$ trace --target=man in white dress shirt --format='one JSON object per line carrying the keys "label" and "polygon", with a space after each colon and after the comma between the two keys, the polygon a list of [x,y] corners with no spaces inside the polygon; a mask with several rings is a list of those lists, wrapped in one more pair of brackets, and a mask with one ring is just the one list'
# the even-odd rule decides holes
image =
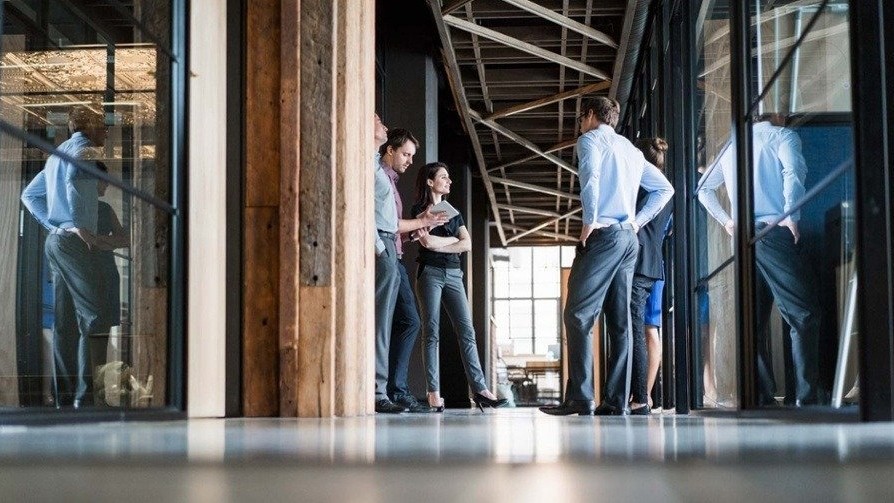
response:
{"label": "man in white dress shirt", "polygon": [[[568,295],[564,315],[567,336],[569,375],[564,403],[555,407],[541,407],[541,411],[553,415],[619,415],[627,413],[631,374],[631,324],[629,308],[633,273],[638,251],[637,231],[659,213],[672,197],[674,190],[662,173],[645,159],[641,151],[614,130],[621,109],[616,101],[603,97],[588,99],[582,106],[583,114],[579,117],[581,133],[577,145],[583,226],[569,278]],[[596,317],[604,308],[611,351],[608,363],[603,403],[596,407],[594,401],[592,333]],[[640,211],[635,211],[640,186],[649,194]]]}
{"label": "man in white dress shirt", "polygon": [[[815,404],[817,400],[818,331],[820,322],[819,303],[814,286],[808,260],[801,252],[799,227],[800,211],[790,211],[805,195],[806,163],[802,154],[800,137],[794,131],[781,125],[784,120],[777,114],[764,114],[755,118],[753,129],[753,155],[754,165],[753,182],[755,230],[759,233],[790,212],[754,246],[757,269],[757,311],[756,344],[760,390],[759,404],[774,405],[776,387],[769,350],[768,324],[771,304],[774,300],[784,320],[789,324],[796,389],[794,404],[798,406]],[[728,146],[715,163],[703,176],[698,193],[699,200],[709,213],[733,236],[736,223],[736,190],[735,159],[733,149]],[[726,184],[733,215],[728,214],[717,198],[716,189]]]}

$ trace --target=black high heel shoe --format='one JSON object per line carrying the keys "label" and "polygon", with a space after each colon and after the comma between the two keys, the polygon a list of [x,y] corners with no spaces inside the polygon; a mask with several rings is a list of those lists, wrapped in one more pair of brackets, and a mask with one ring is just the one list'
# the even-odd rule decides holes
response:
{"label": "black high heel shoe", "polygon": [[491,399],[477,392],[473,394],[473,400],[477,407],[484,413],[484,406],[492,408],[496,408],[504,406],[508,403],[508,399]]}

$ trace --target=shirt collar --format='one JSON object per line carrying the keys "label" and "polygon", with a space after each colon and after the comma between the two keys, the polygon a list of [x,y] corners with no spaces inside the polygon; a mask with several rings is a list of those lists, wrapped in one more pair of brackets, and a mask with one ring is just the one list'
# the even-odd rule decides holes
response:
{"label": "shirt collar", "polygon": [[399,175],[392,167],[388,165],[381,161],[380,163],[384,171],[393,182],[396,183],[399,177]]}
{"label": "shirt collar", "polygon": [[91,141],[83,132],[79,131],[77,131],[71,135],[69,139],[78,141],[86,143],[91,143]]}

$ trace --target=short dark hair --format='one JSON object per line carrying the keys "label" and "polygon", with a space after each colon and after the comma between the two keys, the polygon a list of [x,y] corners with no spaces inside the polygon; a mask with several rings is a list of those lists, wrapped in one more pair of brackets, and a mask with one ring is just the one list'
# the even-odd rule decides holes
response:
{"label": "short dark hair", "polygon": [[581,105],[581,113],[587,115],[591,110],[599,121],[612,127],[616,127],[620,114],[620,104],[616,100],[601,96],[587,98]]}
{"label": "short dark hair", "polygon": [[388,131],[387,136],[387,140],[380,148],[379,155],[385,155],[389,146],[395,150],[403,146],[407,141],[411,141],[418,149],[419,143],[412,133],[406,129],[400,128],[396,128]]}
{"label": "short dark hair", "polygon": [[102,115],[97,113],[87,106],[79,105],[72,108],[69,113],[69,128],[71,133],[80,132],[93,128],[99,128],[104,126],[104,119]]}
{"label": "short dark hair", "polygon": [[774,125],[785,125],[787,121],[787,117],[784,115],[777,112],[765,112],[763,113],[755,114],[751,117],[754,123],[769,121]]}

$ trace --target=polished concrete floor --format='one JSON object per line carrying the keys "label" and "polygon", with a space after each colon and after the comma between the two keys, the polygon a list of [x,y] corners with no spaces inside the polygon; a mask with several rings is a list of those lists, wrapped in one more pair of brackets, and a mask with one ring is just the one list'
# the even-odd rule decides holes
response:
{"label": "polished concrete floor", "polygon": [[889,501],[894,500],[894,424],[825,424],[665,415],[641,418],[550,417],[529,409],[506,409],[485,413],[460,411],[437,415],[403,415],[324,420],[264,419],[209,420],[145,423],[108,423],[38,427],[0,426],[0,501],[425,501],[738,501]]}

